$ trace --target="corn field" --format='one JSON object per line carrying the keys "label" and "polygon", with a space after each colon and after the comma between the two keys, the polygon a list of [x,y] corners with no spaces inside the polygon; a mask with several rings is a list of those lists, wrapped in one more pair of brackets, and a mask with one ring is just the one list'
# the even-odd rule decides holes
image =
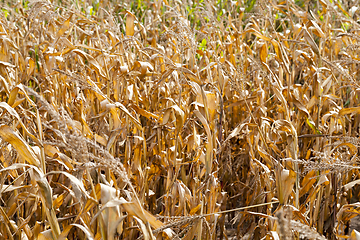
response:
{"label": "corn field", "polygon": [[360,144],[360,2],[356,0],[216,0],[135,0],[66,0],[18,1],[2,0],[0,15],[0,239],[38,240],[93,239],[181,239],[185,240],[202,239],[360,239],[360,160],[358,155]]}

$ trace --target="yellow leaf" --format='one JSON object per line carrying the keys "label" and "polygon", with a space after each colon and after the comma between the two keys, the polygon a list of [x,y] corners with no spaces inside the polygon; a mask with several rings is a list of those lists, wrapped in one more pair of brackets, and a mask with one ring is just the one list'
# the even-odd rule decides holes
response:
{"label": "yellow leaf", "polygon": [[53,205],[55,210],[59,208],[62,204],[63,203],[65,194],[64,193],[60,195],[53,201]]}
{"label": "yellow leaf", "polygon": [[132,108],[139,114],[151,120],[151,117],[155,119],[157,119],[160,117],[157,115],[152,113],[145,110],[134,104],[130,106],[132,107],[130,108]]}
{"label": "yellow leaf", "polygon": [[206,171],[209,175],[211,173],[213,160],[213,153],[212,155],[213,147],[213,143],[212,136],[209,125],[207,121],[203,115],[198,110],[194,110],[195,115],[197,116],[203,125],[207,134],[207,139],[206,150],[207,148],[206,155],[206,161],[205,163],[206,167]]}
{"label": "yellow leaf", "polygon": [[326,38],[325,34],[324,33],[320,27],[315,21],[311,20],[310,20],[313,25],[313,26],[316,31],[313,31],[313,33],[315,33],[318,37],[322,38]]}
{"label": "yellow leaf", "polygon": [[128,11],[127,10],[126,19],[126,35],[129,36],[133,36],[134,34],[134,26],[135,16],[131,13]]}
{"label": "yellow leaf", "polygon": [[360,113],[360,107],[354,107],[350,108],[344,108],[339,111],[339,115],[341,116],[352,113]]}
{"label": "yellow leaf", "polygon": [[252,28],[247,31],[243,33],[245,34],[247,32],[251,32],[255,35],[261,39],[265,40],[266,41],[271,41],[271,40],[270,38],[265,36],[258,31]]}
{"label": "yellow leaf", "polygon": [[208,109],[209,113],[210,122],[214,122],[213,121],[215,117],[216,111],[218,105],[217,102],[217,98],[216,93],[207,92],[206,94],[207,104]]}
{"label": "yellow leaf", "polygon": [[40,146],[42,146],[42,143],[38,140],[40,139],[36,138],[33,134],[31,134],[21,120],[21,119],[17,112],[5,102],[0,102],[0,107],[6,109],[12,116],[16,118],[24,131],[25,131],[26,135],[30,137],[34,142]]}
{"label": "yellow leaf", "polygon": [[180,132],[183,126],[184,122],[184,111],[179,107],[176,105],[174,105],[170,108],[172,108],[175,114],[176,120],[176,130],[177,134]]}
{"label": "yellow leaf", "polygon": [[295,182],[296,178],[296,174],[294,171],[285,169],[280,169],[282,168],[278,166],[276,172],[275,170],[276,176],[276,185],[278,197],[280,204],[287,204],[287,201],[293,189],[293,186]]}
{"label": "yellow leaf", "polygon": [[196,214],[201,208],[202,204],[200,204],[202,203],[198,204],[195,208],[191,209],[189,214],[192,215]]}
{"label": "yellow leaf", "polygon": [[107,145],[107,141],[104,137],[97,134],[95,134],[95,136],[96,142],[97,142],[102,145],[105,146]]}
{"label": "yellow leaf", "polygon": [[273,167],[273,163],[270,157],[271,157],[267,152],[258,145],[257,144],[257,149],[260,156],[264,159],[266,163],[270,165],[272,167]]}
{"label": "yellow leaf", "polygon": [[353,229],[352,233],[351,231],[351,236],[350,240],[360,240],[360,234],[357,230]]}
{"label": "yellow leaf", "polygon": [[64,22],[62,26],[57,33],[56,39],[57,38],[58,38],[64,34],[67,29],[68,31],[72,17],[73,14],[70,14],[69,18]]}
{"label": "yellow leaf", "polygon": [[10,95],[8,101],[8,105],[12,107],[13,107],[13,105],[15,102],[19,89],[20,88],[16,87],[12,89],[10,93]]}
{"label": "yellow leaf", "polygon": [[9,94],[10,90],[9,92],[9,84],[6,79],[2,76],[0,74],[0,83],[3,83],[1,84],[4,88],[6,93]]}
{"label": "yellow leaf", "polygon": [[260,51],[260,58],[261,62],[266,63],[266,59],[268,54],[267,48],[267,44],[265,43],[261,46]]}
{"label": "yellow leaf", "polygon": [[315,176],[315,172],[316,171],[312,170],[311,171],[307,173],[305,177],[303,179],[301,184],[302,186],[299,193],[299,197],[301,197],[305,194],[313,187],[317,180],[314,176]]}
{"label": "yellow leaf", "polygon": [[271,40],[271,42],[279,59],[282,61],[283,61],[283,59],[279,45],[279,43],[275,40]]}
{"label": "yellow leaf", "polygon": [[40,164],[40,162],[37,157],[33,150],[25,141],[21,136],[16,133],[13,129],[8,126],[4,124],[0,126],[0,135],[3,139],[11,144],[17,151],[21,157],[31,164],[37,166],[37,168]]}
{"label": "yellow leaf", "polygon": [[29,58],[29,62],[27,63],[29,63],[29,67],[27,69],[27,75],[28,75],[30,76],[33,72],[35,68],[36,65],[34,60],[31,58]]}
{"label": "yellow leaf", "polygon": [[58,238],[58,240],[65,240],[68,238],[66,238],[68,234],[72,228],[74,226],[70,225],[66,225],[68,226],[64,227],[63,231],[61,233]]}

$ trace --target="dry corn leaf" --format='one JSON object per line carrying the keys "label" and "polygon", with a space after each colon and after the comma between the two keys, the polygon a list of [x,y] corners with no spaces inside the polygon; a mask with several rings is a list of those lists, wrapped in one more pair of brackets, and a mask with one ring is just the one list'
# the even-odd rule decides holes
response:
{"label": "dry corn leaf", "polygon": [[69,18],[63,22],[65,23],[62,24],[62,26],[58,31],[56,35],[56,39],[58,39],[60,37],[69,29],[73,14],[70,14]]}
{"label": "dry corn leaf", "polygon": [[265,161],[269,166],[273,167],[274,165],[271,159],[270,153],[269,155],[263,148],[262,148],[258,145],[257,144],[257,149],[259,154]]}
{"label": "dry corn leaf", "polygon": [[72,183],[72,187],[75,188],[75,187],[78,188],[87,199],[90,199],[96,202],[96,200],[88,194],[88,193],[85,188],[83,183],[77,178],[69,173],[64,171],[50,171],[52,172],[48,172],[46,175],[60,174],[64,174],[65,176],[69,178],[69,179]]}
{"label": "dry corn leaf", "polygon": [[350,151],[352,156],[356,155],[358,153],[358,149],[357,146],[353,145],[355,144],[350,143],[346,142],[348,143],[342,143],[338,145],[334,148],[332,149],[332,153],[333,152],[337,149],[344,146],[348,147]]}
{"label": "dry corn leaf", "polygon": [[300,189],[299,196],[300,197],[301,197],[308,192],[313,187],[317,180],[316,181],[315,175],[315,171],[313,170],[311,171],[309,171],[306,175],[304,179],[303,177],[302,184],[301,182],[302,188]]}
{"label": "dry corn leaf", "polygon": [[4,124],[3,124],[1,125],[0,126],[0,135],[3,139],[4,140],[10,143],[17,151],[21,157],[31,164],[37,167],[40,165],[40,162],[36,155],[32,149],[22,137],[16,133],[13,129],[8,126]]}
{"label": "dry corn leaf", "polygon": [[67,239],[67,235],[68,235],[73,226],[74,225],[66,225],[68,226],[64,227],[63,231],[61,233],[58,238],[58,240],[65,240]]}
{"label": "dry corn leaf", "polygon": [[195,115],[197,116],[203,125],[205,129],[207,136],[207,140],[206,149],[207,147],[205,164],[206,168],[206,171],[209,175],[211,172],[213,160],[213,156],[212,151],[213,147],[212,140],[213,142],[212,136],[209,125],[207,121],[203,115],[197,110],[194,110]]}
{"label": "dry corn leaf", "polygon": [[113,146],[116,141],[121,133],[122,129],[117,129],[113,130],[109,137],[109,138],[105,146],[107,147],[105,148],[109,151]]}
{"label": "dry corn leaf", "polygon": [[171,106],[171,107],[174,112],[176,119],[176,123],[175,130],[176,128],[176,133],[179,134],[183,126],[184,122],[184,112],[179,106],[175,105]]}
{"label": "dry corn leaf", "polygon": [[311,36],[307,29],[305,28],[302,29],[304,37],[307,42],[310,46],[311,48],[314,52],[315,53],[319,56],[320,56],[320,52],[318,47],[314,40]]}
{"label": "dry corn leaf", "polygon": [[51,230],[51,229],[47,230],[46,230],[42,232],[39,234],[37,239],[40,240],[55,240],[55,239]]}
{"label": "dry corn leaf", "polygon": [[[247,32],[251,32],[255,35],[261,39],[266,40],[264,41],[269,41],[270,43],[271,39],[269,37],[265,36],[258,31],[252,28],[250,29],[248,29]],[[244,34],[246,33],[245,31]]]}
{"label": "dry corn leaf", "polygon": [[[200,219],[196,219],[194,223],[192,225],[190,229],[187,233],[182,239],[185,240],[190,240],[194,239],[195,236],[197,236],[199,229],[197,228],[199,228],[199,224],[201,224],[201,220]],[[202,237],[200,236],[199,238],[199,236],[195,239],[198,239]]]}
{"label": "dry corn leaf", "polygon": [[281,167],[276,167],[278,168],[276,172],[276,181],[277,192],[280,205],[281,204],[287,204],[288,199],[293,189],[293,186],[295,182],[296,178],[296,174],[294,171],[285,169],[278,169]]}
{"label": "dry corn leaf", "polygon": [[98,72],[102,77],[107,78],[106,74],[103,69],[100,65],[95,59],[94,57],[88,54],[81,50],[77,49],[73,49],[72,52],[74,52],[81,56],[82,57],[92,65]]}
{"label": "dry corn leaf", "polygon": [[152,234],[151,229],[148,229],[145,224],[142,220],[134,216],[133,216],[136,221],[137,221],[140,226],[140,228],[144,237],[145,240],[153,240],[155,239]]}
{"label": "dry corn leaf", "polygon": [[325,39],[325,34],[320,27],[314,20],[310,20],[310,21],[312,24],[315,30],[316,31],[313,31],[317,36],[323,39],[324,37]]}
{"label": "dry corn leaf", "polygon": [[12,63],[0,61],[0,66],[3,67],[9,67],[14,68],[17,66],[10,64]]}
{"label": "dry corn leaf", "polygon": [[339,115],[342,116],[349,114],[356,113],[360,113],[360,107],[352,107],[350,108],[343,108],[339,111]]}
{"label": "dry corn leaf", "polygon": [[134,27],[135,29],[134,22],[136,17],[135,16],[135,15],[128,11],[126,11],[126,35],[129,36],[133,36],[134,34]]}
{"label": "dry corn leaf", "polygon": [[267,57],[268,53],[267,48],[267,44],[265,43],[264,42],[260,48],[260,59],[262,63],[266,63],[267,61]]}
{"label": "dry corn leaf", "polygon": [[[107,202],[97,213],[94,217],[92,221],[93,221],[99,216],[101,212],[108,208],[115,207],[121,205],[129,215],[138,217],[144,223],[149,222],[149,223],[152,227],[156,229],[162,227],[163,223],[155,218],[152,214],[143,209],[140,205],[134,202],[129,202],[124,199],[122,197],[118,199],[113,199]],[[166,230],[165,233],[166,233],[168,237],[172,238],[174,233],[170,230]]]}
{"label": "dry corn leaf", "polygon": [[232,131],[228,136],[225,141],[226,142],[230,140],[232,138],[236,137],[242,130],[247,124],[248,123],[242,123],[232,130]]}
{"label": "dry corn leaf", "polygon": [[27,75],[29,75],[29,76],[34,72],[36,65],[35,61],[31,58],[29,58],[28,61],[29,67],[27,69]]}
{"label": "dry corn leaf", "polygon": [[87,238],[87,239],[91,240],[95,240],[94,239],[93,235],[90,229],[86,226],[85,226],[78,224],[73,223],[72,225],[71,223],[71,225],[76,227],[82,230],[85,234]]}
{"label": "dry corn leaf", "polygon": [[63,203],[64,202],[65,194],[62,194],[57,197],[56,198],[53,202],[53,207],[55,210],[59,208]]}
{"label": "dry corn leaf", "polygon": [[143,129],[140,122],[126,109],[124,105],[118,102],[117,103],[116,101],[115,106],[121,110],[129,116],[131,120],[137,128],[140,131],[144,130]]}
{"label": "dry corn leaf", "polygon": [[44,147],[45,154],[50,157],[55,158],[62,162],[66,167],[67,168],[71,170],[74,168],[72,164],[72,160],[67,156],[59,151],[59,150],[52,146],[47,144],[45,144]]}
{"label": "dry corn leaf", "polygon": [[345,192],[354,187],[355,185],[360,184],[360,180],[355,180],[353,181],[348,183],[344,185],[343,186]]}
{"label": "dry corn leaf", "polygon": [[9,95],[10,91],[9,89],[10,87],[8,82],[4,77],[0,75],[0,80],[2,84],[1,84],[3,88],[4,88],[6,93]]}
{"label": "dry corn leaf", "polygon": [[111,227],[109,231],[109,233],[108,235],[110,240],[113,239],[114,239],[114,237],[116,233],[116,230],[118,234],[121,235],[123,231],[123,227],[122,224],[123,220],[128,216],[126,215],[123,216],[119,217],[116,221],[112,222]]}
{"label": "dry corn leaf", "polygon": [[104,137],[97,134],[95,134],[94,137],[96,139],[96,143],[97,142],[103,146],[106,146],[107,145],[107,141]]}
{"label": "dry corn leaf", "polygon": [[43,197],[45,201],[45,204],[48,209],[52,209],[53,205],[53,201],[52,196],[53,196],[52,191],[52,189],[49,184],[45,177],[41,178],[42,179],[37,180],[37,184],[38,184],[40,192]]}
{"label": "dry corn leaf", "polygon": [[[0,190],[2,197],[0,239],[75,239],[79,238],[112,239],[141,237],[151,239],[153,233],[157,238],[212,239],[222,237],[231,239],[246,236],[250,239],[280,238],[282,225],[296,237],[312,239],[324,239],[318,232],[326,234],[326,238],[355,237],[344,232],[346,223],[353,224],[359,214],[359,204],[350,204],[359,194],[356,163],[358,139],[359,86],[357,21],[358,7],[355,2],[342,3],[320,0],[301,3],[263,1],[260,8],[255,1],[229,2],[219,8],[212,3],[195,1],[193,6],[164,1],[151,1],[148,10],[132,4],[117,5],[116,1],[94,4],[85,1],[79,6],[72,7],[65,0],[55,5],[49,1],[32,1],[29,5],[7,0],[1,13],[0,30],[0,110],[3,122],[19,135],[14,140],[30,159],[26,160],[16,148],[2,140],[0,155]],[[239,227],[234,230],[225,216],[218,218],[220,208],[234,211],[239,202],[250,208],[256,203],[265,204],[235,215],[234,224]],[[283,216],[289,226],[273,221],[278,212],[269,201],[277,198],[288,212]],[[43,162],[41,169],[51,174],[45,177],[38,166],[28,163],[35,160]],[[158,218],[169,217],[159,223],[151,213],[158,213]],[[113,204],[121,196],[128,201]],[[320,130],[330,137],[317,134]],[[332,218],[339,212],[337,222]],[[258,17],[244,17],[246,13]],[[76,178],[71,180],[64,172]]]}
{"label": "dry corn leaf", "polygon": [[138,106],[134,104],[132,104],[131,107],[132,108],[139,114],[149,119],[150,121],[152,117],[153,118],[157,120],[158,118],[159,120],[159,116],[150,112],[146,111],[148,110],[143,109]]}
{"label": "dry corn leaf", "polygon": [[210,92],[206,94],[207,104],[208,110],[209,112],[210,122],[213,122],[215,118],[216,111],[219,104],[218,103],[217,97],[216,93],[212,93]]}
{"label": "dry corn leaf", "polygon": [[42,146],[42,144],[39,140],[39,139],[34,136],[34,135],[30,133],[24,124],[17,112],[5,102],[0,102],[0,107],[6,109],[11,115],[17,119],[20,124],[22,128],[25,132],[27,136],[28,136],[35,142],[40,146]]}
{"label": "dry corn leaf", "polygon": [[358,230],[353,229],[351,233],[351,235],[350,240],[360,240],[360,232],[356,231]]}
{"label": "dry corn leaf", "polygon": [[33,186],[29,185],[19,186],[7,185],[4,184],[1,186],[0,193],[4,193],[16,190],[25,188],[29,188]]}
{"label": "dry corn leaf", "polygon": [[154,69],[152,65],[148,62],[136,61],[133,66],[132,72],[133,71],[138,71],[143,75],[147,74],[149,71],[149,70],[153,71]]}

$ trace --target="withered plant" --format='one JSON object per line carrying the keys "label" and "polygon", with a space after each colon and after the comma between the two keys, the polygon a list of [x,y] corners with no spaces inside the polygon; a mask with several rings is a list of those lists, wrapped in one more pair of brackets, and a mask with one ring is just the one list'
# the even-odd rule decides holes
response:
{"label": "withered plant", "polygon": [[360,210],[359,137],[360,50],[359,1],[323,0],[267,1],[263,0],[229,1],[177,1],[171,0],[105,1],[29,1],[1,1],[0,18],[0,239],[189,239],[358,239],[360,227],[357,223]]}

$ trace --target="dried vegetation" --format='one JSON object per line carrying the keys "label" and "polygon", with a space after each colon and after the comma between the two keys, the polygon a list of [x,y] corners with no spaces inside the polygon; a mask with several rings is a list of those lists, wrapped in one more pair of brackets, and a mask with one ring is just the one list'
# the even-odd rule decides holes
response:
{"label": "dried vegetation", "polygon": [[359,100],[359,45],[360,35],[358,1],[325,0],[309,1],[172,1],[23,1],[2,2],[0,21],[0,115],[0,239],[7,239],[248,239],[339,239],[345,237],[356,239],[357,232],[348,228],[352,220],[360,211],[360,187],[358,159],[360,113]]}

